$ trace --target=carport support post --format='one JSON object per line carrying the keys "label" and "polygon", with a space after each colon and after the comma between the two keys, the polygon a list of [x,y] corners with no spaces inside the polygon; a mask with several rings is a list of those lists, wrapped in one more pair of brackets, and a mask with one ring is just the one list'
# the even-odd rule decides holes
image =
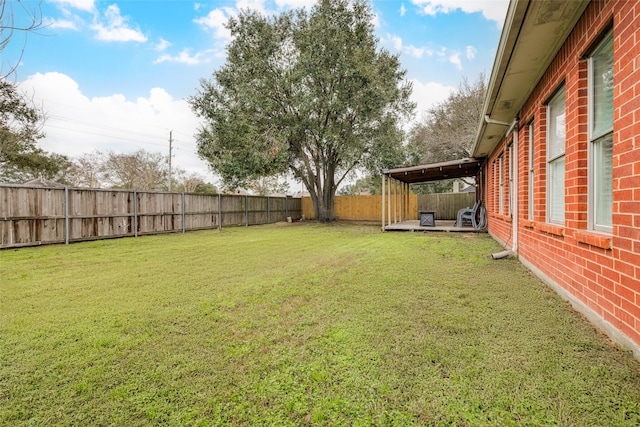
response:
{"label": "carport support post", "polygon": [[398,181],[394,180],[390,182],[393,182],[393,197],[393,223],[396,224],[398,223],[398,201],[397,197],[398,193]]}
{"label": "carport support post", "polygon": [[385,184],[386,176],[383,172],[382,177],[382,189],[381,193],[382,199],[382,215],[381,213],[382,221],[382,230],[384,233],[385,229]]}
{"label": "carport support post", "polygon": [[404,221],[405,211],[406,207],[405,206],[405,183],[401,181],[400,188],[400,205],[401,209],[400,216],[400,222]]}
{"label": "carport support post", "polygon": [[408,192],[407,185],[406,183],[403,183],[403,199],[404,215],[403,220],[407,220],[408,218],[408,211],[407,196]]}
{"label": "carport support post", "polygon": [[388,224],[391,225],[391,178],[390,176],[388,177],[387,188],[388,199],[387,208],[387,214]]}
{"label": "carport support post", "polygon": [[407,219],[409,219],[411,218],[409,213],[410,209],[410,185],[407,183],[405,184],[406,188],[406,195],[405,193],[406,205],[407,208],[406,213]]}

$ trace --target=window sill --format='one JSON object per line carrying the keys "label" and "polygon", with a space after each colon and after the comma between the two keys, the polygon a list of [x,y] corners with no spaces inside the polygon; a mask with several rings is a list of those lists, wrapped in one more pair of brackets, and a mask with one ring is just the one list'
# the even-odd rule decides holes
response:
{"label": "window sill", "polygon": [[512,222],[512,220],[511,216],[503,214],[493,213],[495,214],[491,214],[491,217],[502,221],[508,222]]}
{"label": "window sill", "polygon": [[608,235],[604,235],[596,232],[581,230],[576,230],[575,233],[575,237],[578,242],[589,245],[608,250],[612,249],[612,237]]}
{"label": "window sill", "polygon": [[553,224],[545,223],[537,223],[535,226],[536,229],[545,233],[546,233],[557,236],[564,237],[565,233],[565,230],[563,226]]}
{"label": "window sill", "polygon": [[525,228],[533,229],[535,225],[535,222],[530,220],[522,220],[521,223],[521,225]]}

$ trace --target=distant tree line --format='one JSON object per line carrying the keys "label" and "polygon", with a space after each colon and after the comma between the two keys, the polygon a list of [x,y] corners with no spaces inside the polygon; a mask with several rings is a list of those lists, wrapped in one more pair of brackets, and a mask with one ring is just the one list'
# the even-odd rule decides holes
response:
{"label": "distant tree line", "polygon": [[120,153],[112,151],[103,152],[95,151],[71,160],[67,168],[64,172],[61,180],[70,185],[81,187],[104,188],[115,188],[160,191],[172,191],[196,193],[217,193],[217,189],[213,184],[206,182],[202,176],[196,173],[189,173],[180,168],[173,168],[171,172],[171,185],[169,185],[169,172],[168,157],[158,153],[149,152],[144,150],[139,150],[133,153]]}

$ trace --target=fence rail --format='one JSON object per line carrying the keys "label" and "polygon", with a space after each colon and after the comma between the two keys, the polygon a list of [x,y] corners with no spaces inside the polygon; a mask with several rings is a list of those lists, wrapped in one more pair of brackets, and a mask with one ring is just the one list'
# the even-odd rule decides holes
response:
{"label": "fence rail", "polygon": [[301,199],[289,197],[271,197],[236,195],[211,195],[123,190],[111,190],[72,188],[50,188],[0,185],[0,248],[5,248],[101,239],[218,228],[228,226],[265,224],[300,218],[302,214]]}

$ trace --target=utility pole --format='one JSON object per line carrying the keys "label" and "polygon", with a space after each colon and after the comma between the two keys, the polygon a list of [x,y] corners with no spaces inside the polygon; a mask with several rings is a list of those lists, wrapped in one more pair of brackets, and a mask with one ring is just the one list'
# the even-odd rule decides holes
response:
{"label": "utility pole", "polygon": [[172,131],[170,131],[169,140],[169,179],[168,188],[171,193],[172,190],[172,141],[173,143],[172,135]]}

